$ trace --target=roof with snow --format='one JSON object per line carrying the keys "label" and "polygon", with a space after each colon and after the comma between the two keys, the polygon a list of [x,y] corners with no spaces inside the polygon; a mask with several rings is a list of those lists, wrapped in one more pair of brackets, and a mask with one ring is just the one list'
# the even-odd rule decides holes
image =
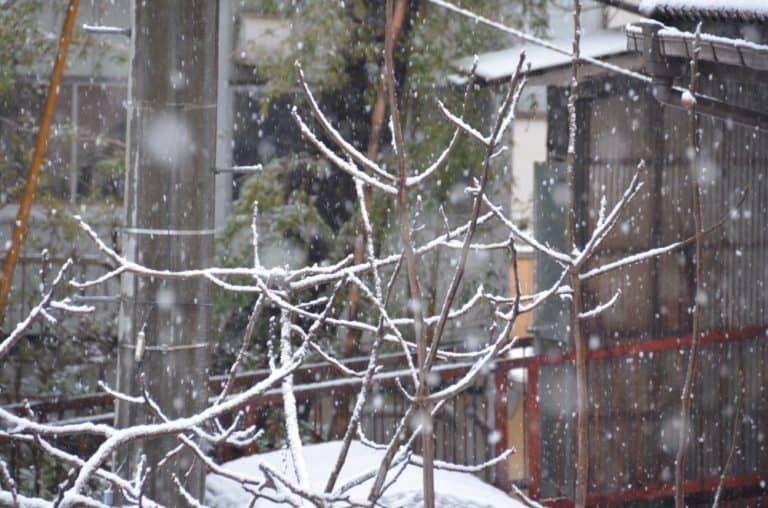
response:
{"label": "roof with snow", "polygon": [[768,22],[768,1],[764,0],[630,0],[610,1],[601,0],[607,3],[634,10],[646,16],[656,18],[705,19],[762,23]]}
{"label": "roof with snow", "polygon": [[[502,50],[479,54],[476,74],[479,79],[488,82],[495,82],[509,78],[515,72],[521,51],[525,51],[528,60],[531,64],[531,73],[543,71],[570,64],[570,56],[562,54],[540,46],[526,43]],[[595,58],[603,58],[628,52],[626,36],[622,31],[602,30],[583,35],[581,43],[581,53],[585,56]],[[475,57],[466,57],[458,60],[455,64],[459,71],[466,74],[471,70]],[[550,41],[555,45],[570,53],[572,41],[570,37]]]}
{"label": "roof with snow", "polygon": [[[699,59],[762,71],[768,71],[768,45],[759,44],[744,40],[707,34],[700,34],[699,41],[700,52]],[[693,58],[696,37],[694,33],[682,31],[672,27],[664,27],[657,30],[654,35],[658,42],[659,51],[662,56],[689,59]],[[659,24],[653,20],[635,25],[627,25],[626,30],[629,48],[642,53],[644,45],[644,37],[643,26],[652,23]]]}

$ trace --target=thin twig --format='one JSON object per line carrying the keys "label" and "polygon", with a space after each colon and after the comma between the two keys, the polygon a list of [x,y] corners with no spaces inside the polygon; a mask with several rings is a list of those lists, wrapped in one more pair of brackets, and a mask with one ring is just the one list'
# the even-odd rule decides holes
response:
{"label": "thin twig", "polygon": [[744,372],[740,368],[739,373],[739,382],[736,395],[736,405],[732,427],[731,443],[729,448],[729,452],[725,463],[722,468],[718,485],[713,501],[712,508],[717,508],[723,490],[726,477],[736,451],[741,428],[742,414],[744,401],[746,397],[744,382]]}
{"label": "thin twig", "polygon": [[[692,337],[688,364],[684,383],[681,395],[680,428],[678,447],[675,460],[675,508],[685,508],[685,494],[684,490],[685,474],[685,459],[690,423],[690,416],[698,365],[698,361],[701,337],[700,328],[701,313],[700,292],[704,291],[703,286],[703,248],[701,195],[697,179],[699,156],[698,121],[695,102],[689,112],[689,126],[688,139],[691,152],[689,163],[693,206],[693,219],[694,223],[695,247],[694,253],[695,261],[692,327]],[[694,42],[693,58],[690,63],[691,78],[689,92],[695,96],[698,80],[698,63],[700,52],[700,45],[701,23],[696,28],[696,38]]]}

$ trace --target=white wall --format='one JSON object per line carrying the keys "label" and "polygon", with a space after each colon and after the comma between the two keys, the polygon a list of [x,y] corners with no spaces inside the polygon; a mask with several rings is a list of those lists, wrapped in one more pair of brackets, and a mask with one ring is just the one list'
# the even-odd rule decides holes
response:
{"label": "white wall", "polygon": [[[549,17],[549,23],[548,36],[555,38],[563,37],[564,34],[573,35],[573,14],[570,8],[573,2],[558,2],[558,5],[554,5],[550,4],[548,11]],[[583,2],[582,7],[581,22],[582,30],[585,35],[592,31],[603,28],[603,5],[593,0],[588,0]],[[564,3],[568,8],[557,6]]]}
{"label": "white wall", "polygon": [[623,29],[628,23],[635,23],[645,18],[641,16],[624,10],[611,7],[606,7],[604,13],[604,26],[608,29]]}
{"label": "white wall", "polygon": [[538,115],[532,118],[523,118],[516,120],[513,126],[510,161],[511,165],[511,207],[515,221],[531,223],[533,208],[534,163],[546,160],[546,146],[547,124],[546,118],[542,115]]}

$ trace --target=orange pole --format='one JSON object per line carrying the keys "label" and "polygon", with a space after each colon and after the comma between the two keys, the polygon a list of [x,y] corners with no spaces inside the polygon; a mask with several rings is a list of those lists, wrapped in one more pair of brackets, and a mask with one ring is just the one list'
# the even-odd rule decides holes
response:
{"label": "orange pole", "polygon": [[71,40],[77,12],[80,4],[80,0],[70,0],[60,40],[59,48],[49,86],[33,157],[27,178],[24,191],[12,232],[11,246],[6,256],[0,281],[0,325],[2,324],[15,269],[20,254],[22,242],[28,227],[29,218],[44,158],[47,148],[50,128],[54,119],[57,101],[65,67],[67,54]]}

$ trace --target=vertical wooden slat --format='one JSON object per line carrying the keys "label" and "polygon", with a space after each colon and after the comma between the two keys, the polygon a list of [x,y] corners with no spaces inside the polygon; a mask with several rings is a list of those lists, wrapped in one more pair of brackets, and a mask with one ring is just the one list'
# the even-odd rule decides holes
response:
{"label": "vertical wooden slat", "polygon": [[528,429],[528,476],[530,480],[529,493],[532,498],[539,499],[541,495],[541,446],[538,381],[540,366],[534,357],[527,367],[526,393],[525,400]]}
{"label": "vertical wooden slat", "polygon": [[[508,423],[508,396],[509,378],[508,380],[509,369],[498,365],[494,374],[495,378],[496,399],[494,408],[495,412],[494,426],[496,434],[495,455],[499,455],[505,452],[509,446],[507,429]],[[510,480],[507,460],[497,463],[496,470],[496,485],[503,490],[509,490],[510,486],[509,484]]]}

